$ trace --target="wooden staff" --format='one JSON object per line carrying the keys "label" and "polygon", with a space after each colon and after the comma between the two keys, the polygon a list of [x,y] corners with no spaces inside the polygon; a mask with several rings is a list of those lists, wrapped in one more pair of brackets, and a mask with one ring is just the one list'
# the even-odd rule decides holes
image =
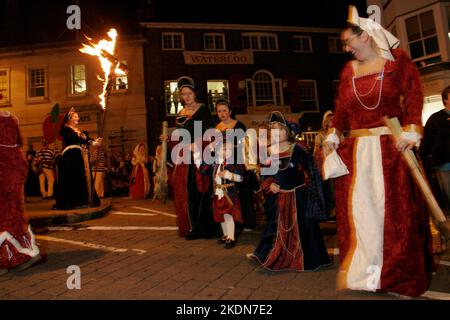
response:
{"label": "wooden staff", "polygon": [[[156,174],[154,196],[153,200],[158,199],[163,202],[167,201],[168,195],[168,187],[167,183],[168,179],[167,170],[167,139],[163,139],[161,146],[161,159],[159,168]],[[167,137],[168,125],[167,121],[163,121],[162,134]]]}
{"label": "wooden staff", "polygon": [[[436,226],[447,239],[450,239],[450,226],[442,210],[438,204],[425,177],[424,172],[419,163],[413,151],[409,149],[402,152],[403,158],[408,166],[414,179],[414,180],[422,192],[427,203],[436,222]],[[384,120],[386,124],[389,128],[396,141],[398,141],[403,131],[400,123],[398,119],[385,117]]]}

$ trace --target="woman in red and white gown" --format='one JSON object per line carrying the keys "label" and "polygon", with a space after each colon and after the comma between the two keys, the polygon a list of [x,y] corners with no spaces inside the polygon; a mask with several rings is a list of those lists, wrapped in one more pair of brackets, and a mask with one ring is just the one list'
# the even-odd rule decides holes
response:
{"label": "woman in red and white gown", "polygon": [[24,211],[24,185],[26,178],[28,167],[21,150],[22,141],[19,129],[17,118],[13,117],[9,112],[0,111],[0,218],[0,274],[6,273],[8,269],[25,269],[40,259],[40,251],[36,244],[35,238],[27,222]]}
{"label": "woman in red and white gown", "polygon": [[[339,289],[347,289],[384,292],[407,296],[419,296],[427,290],[432,267],[430,234],[427,211],[400,152],[417,144],[421,137],[421,118],[423,99],[418,71],[406,53],[400,49],[382,50],[383,44],[366,24],[348,26],[341,35],[345,50],[352,53],[355,59],[346,64],[341,72],[339,89],[334,117],[329,134],[326,139],[327,145],[331,150],[335,149],[350,173],[335,179],[336,207],[340,253],[341,259],[337,282]],[[403,127],[402,138],[396,144],[383,120],[384,116],[397,117]],[[349,132],[349,136],[341,144],[339,137],[341,132]],[[386,32],[378,28],[378,32]]]}

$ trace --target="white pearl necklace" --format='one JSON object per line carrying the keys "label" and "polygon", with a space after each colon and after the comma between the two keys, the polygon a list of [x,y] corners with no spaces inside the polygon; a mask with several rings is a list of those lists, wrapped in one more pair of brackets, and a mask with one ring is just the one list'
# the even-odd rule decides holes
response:
{"label": "white pearl necklace", "polygon": [[[361,94],[357,91],[355,81],[355,76],[352,77],[352,83],[353,91],[357,99],[361,106],[368,110],[375,110],[380,105],[382,93],[384,76],[384,66],[383,69],[380,75],[376,77],[375,82],[371,89],[365,94]],[[377,102],[374,106],[370,107],[366,106],[362,101],[360,97],[363,97],[369,95],[373,90],[378,80],[381,80],[380,88]]]}

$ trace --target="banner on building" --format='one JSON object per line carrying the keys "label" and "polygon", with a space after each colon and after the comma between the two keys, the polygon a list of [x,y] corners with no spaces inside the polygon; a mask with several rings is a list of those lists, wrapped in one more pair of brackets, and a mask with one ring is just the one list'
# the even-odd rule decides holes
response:
{"label": "banner on building", "polygon": [[253,53],[250,51],[243,51],[221,52],[215,52],[193,51],[183,51],[184,59],[186,64],[253,64]]}

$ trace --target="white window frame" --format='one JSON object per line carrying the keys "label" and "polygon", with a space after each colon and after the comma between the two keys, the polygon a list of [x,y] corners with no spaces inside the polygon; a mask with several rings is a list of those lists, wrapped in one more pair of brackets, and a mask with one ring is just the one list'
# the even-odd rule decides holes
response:
{"label": "white window frame", "polygon": [[[260,69],[254,73],[251,79],[246,79],[245,81],[246,87],[247,105],[251,107],[256,107],[271,104],[278,106],[284,106],[284,96],[283,83],[282,79],[274,77],[273,73],[269,71],[264,69]],[[257,105],[256,102],[255,77],[259,73],[266,73],[271,77],[272,81],[272,88],[273,98],[272,102],[268,101],[263,104]]]}
{"label": "white window frame", "polygon": [[[185,50],[184,37],[184,33],[180,32],[162,32],[161,37],[161,47],[163,51],[183,51]],[[164,36],[171,36],[171,41],[172,47],[170,48],[165,48],[164,45]],[[181,36],[181,48],[174,48],[174,36],[179,36],[177,35]]]}
{"label": "white window frame", "polygon": [[[328,48],[328,52],[332,54],[341,54],[345,53],[344,49],[342,45],[341,40],[339,37],[330,36],[327,40]],[[336,50],[330,50],[332,49],[330,46],[330,41],[334,41],[335,42]],[[339,46],[341,47],[341,51],[338,50]]]}
{"label": "white window frame", "polygon": [[[266,70],[257,70],[259,71],[255,72],[252,78],[253,82],[253,90],[254,96],[253,98],[254,106],[257,106],[257,101],[259,101],[261,106],[262,105],[272,104],[276,105],[277,101],[276,96],[276,89],[275,84],[276,82],[274,77],[272,73]],[[272,92],[272,100],[257,100],[256,93],[256,82],[255,77],[261,73],[265,74],[269,76],[271,80]]]}
{"label": "white window frame", "polygon": [[212,112],[215,113],[215,108],[214,110],[216,99],[217,101],[216,97],[210,97],[209,95],[208,86],[208,82],[219,82],[221,83],[226,82],[226,92],[224,96],[222,92],[222,94],[219,98],[219,99],[222,98],[228,100],[229,100],[229,80],[223,79],[208,79],[206,80],[207,86],[207,98],[208,106],[213,106]]}
{"label": "white window frame", "polygon": [[[204,33],[203,38],[203,46],[205,51],[225,51],[226,49],[225,34],[221,33]],[[206,45],[206,37],[209,36],[213,37],[213,48],[207,48]],[[223,47],[224,48],[217,48],[216,37],[220,35]]]}
{"label": "white window frame", "polygon": [[[113,89],[112,87],[111,93],[126,93],[129,91],[130,85],[129,77],[129,73],[125,74],[127,75],[116,75],[116,77],[114,79],[115,83],[113,85]],[[118,78],[126,78],[126,88],[122,89],[120,89],[116,88],[118,84],[117,85]],[[128,67],[127,61],[124,60],[120,62],[129,68]],[[128,70],[129,72],[129,69]]]}
{"label": "white window frame", "polygon": [[[317,86],[317,81],[313,79],[299,79],[297,83],[298,83],[298,89],[300,106],[300,108],[303,101],[314,101],[316,105],[316,110],[304,110],[307,111],[319,111],[319,102]],[[315,97],[315,99],[301,99],[300,88],[300,83],[302,82],[307,82],[314,83]]]}
{"label": "white window frame", "polygon": [[10,106],[11,104],[11,83],[10,68],[8,67],[1,67],[0,70],[2,72],[6,72],[6,80],[5,85],[6,83],[6,88],[1,88],[0,86],[0,93],[6,92],[5,96],[8,98],[4,100],[0,100],[0,107]]}
{"label": "white window frame", "polygon": [[[432,54],[426,55],[413,59],[411,59],[415,62],[430,59],[436,57],[442,56],[441,47],[442,49],[439,32],[438,18],[436,12],[436,10],[432,7],[427,7],[417,11],[411,14],[403,16],[402,22],[405,33],[405,44],[408,51],[411,57],[410,43],[411,43],[408,39],[408,32],[406,24],[406,20],[407,20],[413,17],[417,17],[420,23],[420,19],[419,16],[424,13],[431,11],[433,16],[433,18],[435,25],[435,29],[436,33],[430,36],[422,37],[422,28],[421,23],[420,28],[421,36],[420,40],[415,40],[411,42],[416,42],[420,41],[424,47],[424,40],[432,37],[436,37],[438,42],[438,52]],[[425,48],[423,48],[425,54]]]}
{"label": "white window frame", "polygon": [[300,49],[301,50],[296,49],[292,50],[295,52],[310,53],[314,52],[313,51],[312,42],[312,38],[311,36],[295,35],[293,37],[293,41],[295,45],[295,40],[298,39],[302,40],[304,39],[308,40],[309,50],[304,50],[304,48]]}
{"label": "white window frame", "polygon": [[[241,34],[241,38],[243,50],[261,51],[264,52],[278,52],[279,50],[278,42],[278,38],[277,34],[271,33],[246,32],[248,33],[243,33]],[[262,49],[261,40],[264,37],[272,38],[274,39],[275,49]],[[244,48],[244,37],[256,37],[257,39],[257,48],[253,48],[251,44],[252,43],[250,40],[250,48]]]}
{"label": "white window frame", "polygon": [[[86,70],[87,68],[86,64],[81,63],[77,63],[75,64],[71,64],[69,67],[69,75],[68,92],[68,96],[71,97],[75,97],[86,96],[87,94],[87,74]],[[84,74],[85,78],[84,79],[86,86],[86,90],[83,92],[74,92],[74,67],[79,65],[84,65]]]}
{"label": "white window frame", "polygon": [[[46,65],[34,65],[30,66],[26,66],[26,99],[27,103],[31,103],[40,102],[48,100],[49,83],[48,80],[48,66]],[[38,69],[44,69],[45,74],[44,81],[44,96],[35,97],[31,97],[30,95],[31,85],[31,70],[35,70]]]}
{"label": "white window frame", "polygon": [[[178,112],[177,113],[170,113],[170,110],[172,107],[173,100],[172,97],[173,92],[171,91],[169,96],[166,91],[166,87],[168,84],[170,88],[170,83],[177,83],[177,82],[176,78],[172,80],[167,80],[163,81],[164,99],[164,107],[166,116],[177,116],[177,115],[179,111],[183,109],[183,107],[180,100],[179,96],[177,102],[178,102],[176,107]],[[177,89],[174,90],[177,91]]]}

